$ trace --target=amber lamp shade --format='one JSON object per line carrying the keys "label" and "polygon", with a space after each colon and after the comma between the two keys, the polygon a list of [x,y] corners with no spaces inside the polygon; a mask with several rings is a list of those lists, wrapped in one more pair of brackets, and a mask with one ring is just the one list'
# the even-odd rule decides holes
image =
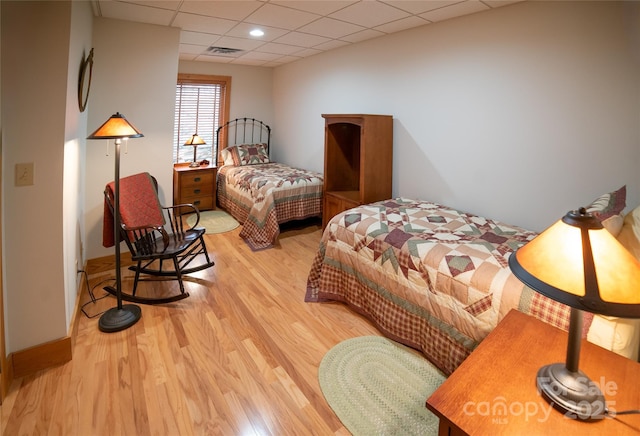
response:
{"label": "amber lamp shade", "polygon": [[196,133],[195,133],[186,141],[184,145],[187,146],[193,146],[194,150],[194,156],[193,161],[190,165],[190,167],[198,167],[199,165],[197,161],[197,146],[206,144],[206,142]]}
{"label": "amber lamp shade", "polygon": [[95,131],[86,138],[89,139],[115,139],[134,138],[143,137],[144,135],[131,124],[126,119],[123,115],[117,112],[117,113],[113,115]]}
{"label": "amber lamp shade", "polygon": [[602,225],[598,220],[582,208],[568,213],[561,219],[510,256],[509,265],[515,276],[528,286],[543,295],[571,307],[566,363],[557,363],[544,366],[538,372],[536,380],[539,391],[556,409],[584,420],[602,419],[606,413],[606,402],[599,388],[578,368],[581,339],[583,311],[612,316],[631,318],[640,318],[640,263]]}

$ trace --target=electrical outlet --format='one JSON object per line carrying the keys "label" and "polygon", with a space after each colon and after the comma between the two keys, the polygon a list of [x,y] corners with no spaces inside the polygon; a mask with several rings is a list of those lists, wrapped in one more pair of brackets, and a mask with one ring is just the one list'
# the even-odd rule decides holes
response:
{"label": "electrical outlet", "polygon": [[32,162],[30,163],[19,163],[15,165],[15,186],[28,186],[34,184],[34,163]]}

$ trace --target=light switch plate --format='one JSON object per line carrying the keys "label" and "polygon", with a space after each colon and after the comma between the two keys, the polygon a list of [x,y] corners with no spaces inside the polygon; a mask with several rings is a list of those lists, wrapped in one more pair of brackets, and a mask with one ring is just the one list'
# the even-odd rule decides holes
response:
{"label": "light switch plate", "polygon": [[34,163],[32,162],[30,163],[19,163],[15,165],[15,186],[28,186],[34,184]]}

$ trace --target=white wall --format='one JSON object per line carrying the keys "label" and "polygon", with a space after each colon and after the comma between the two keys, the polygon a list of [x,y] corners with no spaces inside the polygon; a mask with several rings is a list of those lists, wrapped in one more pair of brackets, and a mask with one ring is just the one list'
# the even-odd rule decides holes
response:
{"label": "white wall", "polygon": [[[68,324],[66,320],[63,246],[63,174],[67,96],[71,2],[2,2],[2,104],[3,244],[3,269],[6,315],[7,353],[66,336]],[[34,163],[35,172],[34,185],[17,187],[13,184],[15,163]]]}
{"label": "white wall", "polygon": [[231,86],[230,119],[241,118],[245,117],[258,119],[273,127],[274,116],[273,111],[273,98],[272,93],[273,69],[269,68],[206,62],[180,61],[179,66],[179,73],[232,76]]}
{"label": "white wall", "polygon": [[638,40],[630,37],[632,22],[637,36],[638,4],[611,2],[524,2],[425,26],[352,45],[276,68],[274,74],[275,135],[274,158],[323,172],[324,113],[374,113],[394,115],[394,156],[393,195],[427,199],[536,230],[542,230],[569,210],[582,206],[601,194],[628,184],[628,202],[632,207],[640,203],[640,131],[638,124],[640,109],[640,73]]}
{"label": "white wall", "polygon": [[[119,112],[132,124],[143,133],[144,137],[129,140],[128,146],[124,144],[121,149],[120,176],[124,177],[140,172],[147,171],[157,178],[160,190],[160,199],[163,204],[172,204],[172,146],[175,94],[178,64],[179,28],[142,24],[110,19],[96,18],[93,25],[94,67],[93,80],[88,103],[88,134],[92,133],[114,113]],[[114,179],[115,162],[113,141],[99,140],[88,140],[86,154],[86,206],[85,223],[87,235],[86,248],[87,259],[113,255],[113,248],[104,248],[102,244],[103,192],[106,184]],[[105,155],[109,143],[109,156]]]}
{"label": "white wall", "polygon": [[78,86],[81,62],[88,56],[91,49],[93,14],[90,2],[71,2],[71,19],[67,87],[65,128],[63,190],[63,246],[66,305],[66,321],[68,327],[75,310],[81,276],[76,272],[84,266],[83,248],[84,232],[84,188],[87,111],[80,112],[78,102]]}

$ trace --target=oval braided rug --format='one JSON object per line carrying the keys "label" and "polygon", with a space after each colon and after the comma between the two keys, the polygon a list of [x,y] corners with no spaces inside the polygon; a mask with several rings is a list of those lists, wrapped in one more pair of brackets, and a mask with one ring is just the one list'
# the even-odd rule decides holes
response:
{"label": "oval braided rug", "polygon": [[[224,211],[220,210],[211,210],[209,211],[204,211],[200,212],[200,220],[198,224],[199,227],[204,227],[207,234],[222,233],[238,228],[239,224],[231,215]],[[187,219],[187,223],[192,227],[196,220],[196,214],[191,214]]]}
{"label": "oval braided rug", "polygon": [[318,376],[321,389],[327,401],[345,427],[354,435],[437,435],[439,420],[425,407],[426,399],[445,381],[445,376],[422,356],[410,349],[386,338],[374,336],[366,336],[351,339],[341,342],[328,351],[320,363]]}

